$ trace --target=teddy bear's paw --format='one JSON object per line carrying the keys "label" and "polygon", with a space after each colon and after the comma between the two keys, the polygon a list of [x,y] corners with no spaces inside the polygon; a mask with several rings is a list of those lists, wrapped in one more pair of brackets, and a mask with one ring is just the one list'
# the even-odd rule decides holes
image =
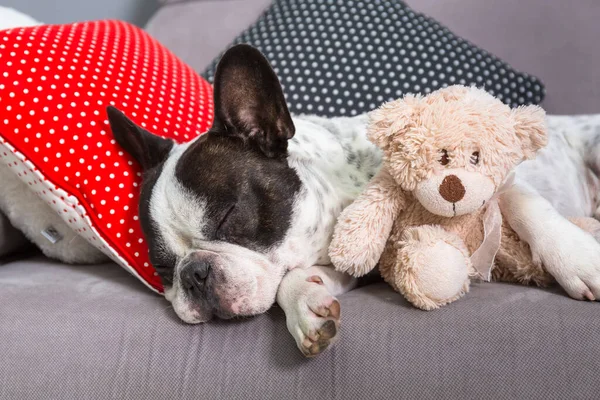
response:
{"label": "teddy bear's paw", "polygon": [[[554,230],[546,235],[537,237],[530,244],[534,261],[539,260],[543,266],[557,281],[571,297],[581,300],[600,300],[600,244],[592,234],[586,232],[574,225],[566,221],[560,230]],[[559,236],[555,232],[560,232]]]}
{"label": "teddy bear's paw", "polygon": [[299,295],[292,312],[286,312],[288,330],[291,332],[295,339],[298,347],[305,356],[310,357],[318,355],[329,347],[336,340],[339,328],[341,311],[340,303],[328,291],[318,276],[310,277],[306,280],[305,288],[298,291]]}
{"label": "teddy bear's paw", "polygon": [[400,259],[403,265],[397,270],[397,285],[408,300],[420,309],[431,310],[451,302],[461,297],[468,291],[470,266],[467,251],[463,243],[441,228],[431,227],[430,231],[422,232],[424,227],[420,227],[418,232],[408,231],[400,251]]}
{"label": "teddy bear's paw", "polygon": [[336,270],[356,277],[360,277],[365,275],[375,268],[382,251],[381,243],[385,243],[385,239],[377,241],[367,240],[361,235],[360,240],[356,240],[356,234],[347,234],[342,230],[337,228],[336,233],[333,237],[329,250],[329,256],[332,264]]}
{"label": "teddy bear's paw", "polygon": [[430,300],[429,305],[425,301],[422,308],[425,309],[433,309],[430,304],[435,304],[436,308],[449,303],[461,297],[465,292],[465,285],[468,289],[469,275],[469,270],[465,262],[465,258],[462,252],[450,244],[443,242],[439,242],[421,256],[421,264],[415,270],[414,281],[416,286],[424,297]]}
{"label": "teddy bear's paw", "polygon": [[371,271],[377,264],[377,258],[370,253],[367,249],[362,250],[359,254],[349,257],[349,251],[335,249],[337,250],[330,253],[330,260],[336,271],[346,273],[355,277],[360,277],[365,275]]}
{"label": "teddy bear's paw", "polygon": [[428,297],[422,293],[420,296],[414,296],[411,301],[414,306],[420,309],[425,311],[429,311],[434,310],[451,303],[459,299],[469,292],[469,285],[470,283],[467,279],[464,283],[462,288],[456,293],[452,296],[440,299]]}

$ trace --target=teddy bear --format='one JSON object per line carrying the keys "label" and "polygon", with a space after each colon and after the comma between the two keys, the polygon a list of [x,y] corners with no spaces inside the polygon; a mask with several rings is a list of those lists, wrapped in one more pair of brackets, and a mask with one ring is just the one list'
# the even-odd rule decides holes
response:
{"label": "teddy bear", "polygon": [[[432,310],[456,300],[468,292],[472,278],[520,282],[526,284],[546,285],[554,280],[533,257],[528,244],[520,239],[503,217],[499,203],[502,192],[512,185],[513,169],[524,160],[534,158],[536,152],[546,145],[545,113],[542,108],[532,105],[512,109],[482,89],[457,85],[440,89],[427,95],[411,95],[385,104],[371,113],[368,134],[369,140],[383,151],[383,163],[379,171],[355,201],[343,210],[336,225],[329,251],[331,261],[337,270],[360,277],[378,266],[383,279],[415,306],[424,310]],[[571,221],[586,231],[600,231],[600,222],[590,217]]]}

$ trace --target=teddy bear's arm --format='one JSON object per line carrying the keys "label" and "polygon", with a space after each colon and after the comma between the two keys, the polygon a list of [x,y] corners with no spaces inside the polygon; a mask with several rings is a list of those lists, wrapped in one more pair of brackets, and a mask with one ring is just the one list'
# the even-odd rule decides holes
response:
{"label": "teddy bear's arm", "polygon": [[355,201],[342,212],[337,223],[329,250],[331,261],[337,270],[356,276],[361,276],[369,272],[376,266],[383,251],[394,222],[405,201],[404,194],[390,175],[384,166]]}

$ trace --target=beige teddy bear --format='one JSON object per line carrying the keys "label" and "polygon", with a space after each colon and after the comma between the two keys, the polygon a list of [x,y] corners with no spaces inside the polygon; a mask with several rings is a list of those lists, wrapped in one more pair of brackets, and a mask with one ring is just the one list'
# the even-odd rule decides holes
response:
{"label": "beige teddy bear", "polygon": [[[498,202],[500,192],[510,185],[511,171],[522,161],[532,158],[547,142],[544,111],[536,105],[512,109],[483,90],[472,87],[452,86],[424,96],[411,95],[386,104],[372,113],[368,134],[371,141],[383,150],[384,165],[364,191],[339,217],[330,248],[330,257],[337,270],[361,277],[378,264],[383,278],[418,308],[430,310],[456,300],[469,290],[470,278],[478,275],[483,278],[545,285],[553,279],[539,262],[534,262],[528,245],[518,237],[502,216]],[[578,219],[575,223],[587,231],[599,230],[600,222],[592,219]]]}

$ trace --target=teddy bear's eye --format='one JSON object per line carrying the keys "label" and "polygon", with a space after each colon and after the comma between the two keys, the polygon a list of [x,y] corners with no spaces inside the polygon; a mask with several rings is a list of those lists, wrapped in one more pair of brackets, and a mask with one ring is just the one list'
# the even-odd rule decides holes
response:
{"label": "teddy bear's eye", "polygon": [[450,160],[449,158],[448,151],[444,149],[442,150],[441,151],[441,155],[442,153],[440,160],[439,159],[440,164],[444,166],[449,164]]}
{"label": "teddy bear's eye", "polygon": [[470,162],[474,165],[477,165],[479,162],[480,158],[480,154],[478,151],[474,151],[476,152],[473,152],[470,158]]}

